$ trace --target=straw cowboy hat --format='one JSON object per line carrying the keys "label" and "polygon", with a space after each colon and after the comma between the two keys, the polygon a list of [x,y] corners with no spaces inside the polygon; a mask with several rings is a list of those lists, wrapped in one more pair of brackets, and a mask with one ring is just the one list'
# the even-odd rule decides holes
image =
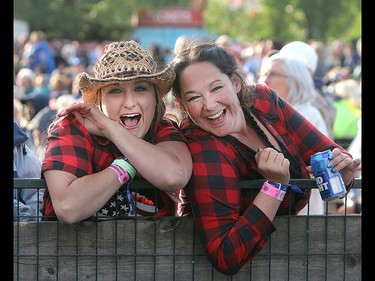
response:
{"label": "straw cowboy hat", "polygon": [[170,89],[175,78],[175,73],[169,64],[160,72],[157,71],[157,64],[150,54],[141,48],[137,42],[130,40],[131,41],[113,42],[105,46],[104,54],[99,59],[96,63],[94,69],[94,78],[86,73],[82,73],[77,76],[79,87],[82,93],[82,100],[86,103],[95,103],[98,89],[110,84],[138,80],[143,80],[148,81],[156,85],[159,90],[159,95],[162,97],[167,94]]}

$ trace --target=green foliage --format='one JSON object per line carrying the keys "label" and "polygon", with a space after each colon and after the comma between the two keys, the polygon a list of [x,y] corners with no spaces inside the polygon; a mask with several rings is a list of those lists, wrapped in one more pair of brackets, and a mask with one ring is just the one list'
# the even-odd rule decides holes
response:
{"label": "green foliage", "polygon": [[261,15],[265,17],[265,26],[263,26],[268,32],[268,38],[275,38],[281,40],[279,41],[287,42],[292,40],[296,40],[296,38],[302,38],[306,37],[305,19],[303,13],[297,8],[295,2],[297,1],[281,0],[277,1],[273,0],[261,0],[264,12],[265,13]]}
{"label": "green foliage", "polygon": [[340,34],[340,38],[348,42],[352,41],[354,39],[359,39],[362,35],[361,31],[362,21],[362,0],[342,0],[342,7],[341,14],[336,14],[336,17],[331,17],[326,35],[328,43],[336,38],[337,38],[337,34]]}
{"label": "green foliage", "polygon": [[225,3],[227,1],[217,0],[210,0],[207,10],[205,12],[205,23],[207,29],[213,31],[217,34],[228,34],[239,41],[246,42],[251,42],[260,38],[268,38],[277,39],[284,42],[295,40],[308,40],[313,38],[324,42],[328,42],[334,38],[348,39],[361,37],[361,0],[260,0],[258,6],[234,10],[230,10]]}
{"label": "green foliage", "polygon": [[248,10],[243,8],[235,10],[228,9],[228,5],[220,0],[210,0],[205,11],[204,16],[205,28],[211,32],[211,33],[219,35],[223,34],[227,34],[234,38],[238,41],[246,41],[250,39],[256,39],[259,35],[259,28],[261,25],[261,19],[257,16],[256,12],[252,13]]}
{"label": "green foliage", "polygon": [[[293,40],[307,40],[312,38],[327,42],[335,38],[350,40],[361,37],[361,0],[259,0],[259,4],[253,7],[246,7],[235,10],[228,8],[228,1],[222,0],[208,0],[207,8],[204,12],[205,29],[216,35],[228,34],[240,42],[250,42],[262,38],[269,38],[278,39],[285,42]],[[142,8],[160,8],[170,6],[191,6],[191,0],[58,0],[14,0],[14,18],[27,21],[30,25],[30,30],[42,30],[46,32],[48,38],[67,38],[77,40],[117,40],[130,38],[132,31],[131,21],[132,15]]]}

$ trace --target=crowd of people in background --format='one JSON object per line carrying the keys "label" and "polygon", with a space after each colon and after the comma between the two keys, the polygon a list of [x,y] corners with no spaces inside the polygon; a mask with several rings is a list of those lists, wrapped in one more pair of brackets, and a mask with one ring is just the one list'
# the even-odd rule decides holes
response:
{"label": "crowd of people in background", "polygon": [[[94,66],[98,59],[103,53],[104,47],[108,42],[85,43],[66,39],[59,39],[47,40],[44,31],[33,31],[19,37],[14,44],[14,119],[28,136],[27,145],[42,162],[45,153],[47,129],[54,119],[56,114],[69,105],[81,101],[82,96],[75,78],[79,73],[84,72],[92,75]],[[335,115],[334,121],[326,123],[327,133],[323,126],[321,130],[328,135],[337,143],[348,149],[354,155],[360,157],[361,153],[360,141],[361,125],[361,38],[348,43],[338,39],[328,44],[315,40],[304,42],[316,52],[316,63],[314,68],[309,70],[317,91],[313,95],[323,96],[326,101],[331,100]],[[216,44],[231,50],[241,64],[248,82],[261,82],[268,83],[265,75],[271,76],[272,68],[262,71],[266,63],[274,63],[278,60],[283,61],[285,68],[278,72],[280,78],[295,80],[301,78],[296,71],[300,66],[281,49],[290,42],[283,42],[279,40],[265,39],[239,44],[227,34],[217,37]],[[152,45],[149,50],[161,68],[168,60],[173,50],[166,51],[162,46]],[[174,114],[179,121],[180,112],[171,93],[163,97],[167,107],[167,113]],[[355,207],[352,212],[360,212],[360,194],[352,192],[348,198]],[[343,201],[335,202],[335,212],[340,210]],[[309,96],[304,100],[308,103],[312,103]],[[323,112],[321,120],[328,121]],[[312,57],[305,57],[306,63]],[[276,93],[282,93],[277,88]]]}

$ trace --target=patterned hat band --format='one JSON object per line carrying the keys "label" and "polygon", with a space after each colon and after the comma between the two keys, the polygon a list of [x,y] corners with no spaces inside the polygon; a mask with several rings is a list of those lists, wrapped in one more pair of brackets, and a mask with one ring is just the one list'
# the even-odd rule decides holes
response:
{"label": "patterned hat band", "polygon": [[100,75],[103,79],[110,78],[125,78],[142,75],[146,74],[146,75],[150,74],[150,73],[143,70],[132,70],[125,68],[116,73],[111,72],[109,73],[103,73]]}

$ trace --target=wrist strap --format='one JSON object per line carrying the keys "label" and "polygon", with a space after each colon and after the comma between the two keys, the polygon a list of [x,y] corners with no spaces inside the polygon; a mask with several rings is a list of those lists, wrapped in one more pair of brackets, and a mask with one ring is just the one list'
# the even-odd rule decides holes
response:
{"label": "wrist strap", "polygon": [[262,192],[268,195],[273,197],[278,200],[282,201],[286,193],[288,188],[297,193],[302,197],[307,198],[307,197],[306,193],[302,191],[299,187],[295,185],[289,184],[286,185],[275,182],[268,180],[263,184],[261,191]]}
{"label": "wrist strap", "polygon": [[265,194],[274,198],[280,201],[282,201],[285,195],[287,190],[287,186],[282,184],[270,181],[267,180],[263,185],[260,191]]}
{"label": "wrist strap", "polygon": [[113,169],[111,170],[115,171],[121,184],[122,185],[133,179],[136,173],[136,171],[133,166],[129,163],[128,159],[122,156],[113,161],[108,168]]}
{"label": "wrist strap", "polygon": [[297,193],[302,197],[307,198],[307,196],[305,192],[301,190],[298,186],[290,184],[287,184],[286,186],[291,188],[291,190]]}

